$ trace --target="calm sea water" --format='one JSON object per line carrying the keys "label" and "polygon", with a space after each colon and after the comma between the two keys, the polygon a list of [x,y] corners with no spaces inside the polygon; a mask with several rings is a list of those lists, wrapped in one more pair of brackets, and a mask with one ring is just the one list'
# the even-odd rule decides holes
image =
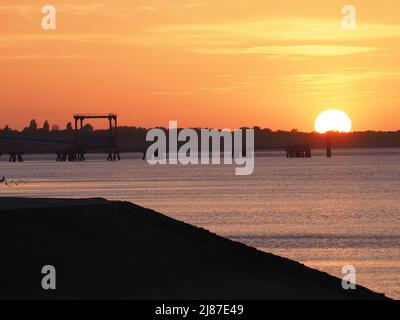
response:
{"label": "calm sea water", "polygon": [[56,163],[53,155],[25,157],[26,162],[9,164],[5,156],[0,159],[0,174],[17,183],[10,186],[0,185],[0,195],[6,196],[61,197],[104,197],[110,199],[126,200],[157,210],[170,216],[210,230],[219,234],[269,252],[287,257],[340,277],[343,265],[353,265],[357,271],[357,283],[361,284],[400,300],[400,149],[336,150],[333,159],[324,158],[322,152],[310,159],[286,159],[282,153],[259,153],[256,158],[254,175],[239,178],[234,175],[234,166],[229,165],[215,166],[151,166],[134,154],[125,154],[122,161],[113,163],[105,162],[105,155],[89,155],[87,163]]}

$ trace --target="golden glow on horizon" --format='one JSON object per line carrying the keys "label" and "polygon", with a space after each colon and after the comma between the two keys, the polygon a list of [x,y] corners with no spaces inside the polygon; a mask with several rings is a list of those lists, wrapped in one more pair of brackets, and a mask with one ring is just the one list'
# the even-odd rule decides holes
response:
{"label": "golden glow on horizon", "polygon": [[315,121],[315,131],[323,134],[324,133],[333,131],[336,132],[350,132],[352,127],[352,122],[350,118],[347,114],[342,111],[338,110],[328,110],[319,114]]}

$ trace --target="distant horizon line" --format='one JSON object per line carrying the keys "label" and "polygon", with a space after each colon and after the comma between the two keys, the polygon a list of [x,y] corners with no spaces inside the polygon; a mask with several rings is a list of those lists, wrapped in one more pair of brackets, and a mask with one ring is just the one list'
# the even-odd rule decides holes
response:
{"label": "distant horizon line", "polygon": [[[234,131],[240,129],[252,129],[269,130],[272,132],[284,132],[313,133],[319,133],[314,129],[310,130],[293,127],[289,129],[284,129],[280,128],[276,129],[272,129],[269,127],[263,127],[259,125],[245,126],[246,125],[236,126],[233,128],[225,127],[205,126],[179,126],[179,122],[178,124],[178,129],[204,129],[227,130]],[[6,123],[0,126],[0,132],[4,131],[4,129],[8,128],[14,131],[20,132],[32,126],[32,121],[38,130],[42,129],[46,124],[51,131],[65,131],[69,124],[74,130],[74,120],[64,122],[64,125],[59,125],[56,121],[51,125],[49,120],[37,120],[37,118],[32,118],[27,126],[17,126],[17,128],[13,128],[12,125]],[[157,125],[147,126],[131,124],[124,124],[123,121],[118,123],[117,128],[137,128],[149,130],[153,128],[159,128],[168,129],[168,125]],[[351,130],[350,133],[365,132],[399,132],[400,128],[396,129],[363,129]],[[95,131],[107,130],[108,126],[103,124],[94,126],[89,120],[86,124],[89,124],[93,129]],[[118,113],[102,113],[102,115],[108,115],[118,116]],[[98,114],[88,114],[82,113],[80,114],[74,114],[74,116],[79,115],[100,115]],[[58,130],[53,130],[54,126]],[[179,120],[173,120],[178,122]]]}
{"label": "distant horizon line", "polygon": [[[270,128],[266,127],[254,126],[243,126],[233,129],[212,127],[203,126],[205,127],[191,126],[184,126],[176,128],[179,130],[186,129],[192,129],[199,130],[203,129],[216,130],[228,130],[233,131],[243,129],[253,129],[262,131],[266,131],[274,133],[284,132],[285,133],[310,134],[322,134],[314,130],[310,131],[305,131],[297,129],[278,129],[274,130]],[[12,132],[16,132],[21,133],[28,130],[38,131],[53,132],[60,132],[71,131],[71,129],[67,129],[67,127],[55,129],[53,128],[46,129],[42,127],[39,127],[35,129],[30,129],[29,127],[25,127],[21,129],[15,129],[7,125],[0,129],[0,133],[8,130]],[[400,133],[400,129],[395,130],[373,129],[367,129],[365,130],[355,130],[348,132],[343,132],[333,131],[330,133],[347,135],[348,134],[361,133]],[[118,125],[117,128],[135,129],[140,129],[149,130],[154,128],[158,128],[162,129],[169,130],[169,128],[165,126],[152,126],[144,127],[146,126],[126,125]],[[100,131],[108,131],[108,128],[94,128],[89,122],[88,124],[93,128],[93,132]],[[76,130],[72,126],[72,131]]]}

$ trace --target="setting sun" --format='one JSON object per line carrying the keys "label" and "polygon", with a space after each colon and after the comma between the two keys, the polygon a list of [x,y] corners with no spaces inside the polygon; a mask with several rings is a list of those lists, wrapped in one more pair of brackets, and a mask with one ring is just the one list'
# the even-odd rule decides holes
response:
{"label": "setting sun", "polygon": [[352,122],[348,115],[342,111],[338,110],[328,110],[319,114],[319,115],[315,121],[315,130],[320,133],[325,133],[330,131],[341,132],[350,132],[352,127]]}

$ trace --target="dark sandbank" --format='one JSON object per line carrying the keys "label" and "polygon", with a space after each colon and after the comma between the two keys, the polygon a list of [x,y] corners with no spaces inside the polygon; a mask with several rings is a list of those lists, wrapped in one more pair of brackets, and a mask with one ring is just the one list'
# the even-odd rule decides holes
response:
{"label": "dark sandbank", "polygon": [[[220,237],[203,229],[192,226],[130,203],[100,199],[82,199],[76,200],[50,199],[0,198],[0,299],[385,299],[384,295],[375,293],[361,286],[354,290],[344,291],[340,279],[307,267],[294,261],[259,251],[243,244]],[[54,265],[57,272],[56,290],[44,291],[41,286],[42,276],[41,271],[43,265]]]}

